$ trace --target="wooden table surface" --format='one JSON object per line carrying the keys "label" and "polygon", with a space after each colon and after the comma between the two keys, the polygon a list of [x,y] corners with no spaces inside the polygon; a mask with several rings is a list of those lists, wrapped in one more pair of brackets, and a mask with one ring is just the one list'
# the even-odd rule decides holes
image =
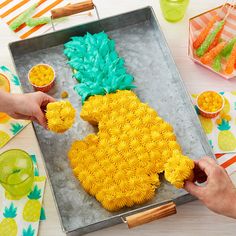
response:
{"label": "wooden table surface", "polygon": [[[188,18],[224,3],[224,0],[209,0],[205,1],[191,0],[185,18],[180,22],[176,24],[172,24],[165,21],[162,16],[158,0],[96,0],[95,2],[98,8],[101,18],[143,7],[149,5],[153,6],[172,53],[189,93],[196,93],[202,90],[211,89],[229,91],[236,89],[236,80],[232,81],[226,81],[192,62],[187,55],[188,29]],[[95,236],[101,235],[106,236],[112,236],[125,235],[129,236],[140,235],[146,236],[157,235],[207,235],[209,236],[236,235],[236,220],[217,215],[211,212],[198,201],[193,201],[177,208],[178,213],[176,215],[129,230],[125,224],[122,224],[92,233],[88,235]],[[65,235],[61,229],[59,219],[52,196],[49,184],[47,183],[44,199],[44,204],[47,217],[47,221],[40,223],[39,236],[61,236]],[[12,148],[21,148],[31,153],[35,153],[38,157],[39,167],[42,173],[44,170],[40,150],[31,124],[18,135],[5,146],[1,151]],[[0,20],[0,65],[4,65],[13,70],[14,70],[11,58],[7,46],[9,42],[17,40],[16,36]],[[235,174],[233,177],[236,180]]]}

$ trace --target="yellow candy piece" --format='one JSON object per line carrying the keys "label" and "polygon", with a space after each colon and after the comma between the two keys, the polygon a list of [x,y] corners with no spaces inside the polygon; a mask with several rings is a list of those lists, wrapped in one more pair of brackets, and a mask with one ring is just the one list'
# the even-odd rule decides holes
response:
{"label": "yellow candy piece", "polygon": [[64,91],[61,93],[61,97],[62,99],[67,98],[69,94],[67,93],[69,92]]}

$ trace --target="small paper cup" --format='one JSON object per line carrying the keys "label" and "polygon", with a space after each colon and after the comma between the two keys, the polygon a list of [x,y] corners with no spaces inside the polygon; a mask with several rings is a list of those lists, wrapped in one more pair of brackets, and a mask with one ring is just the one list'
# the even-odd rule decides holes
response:
{"label": "small paper cup", "polygon": [[[51,66],[47,64],[41,64],[43,63],[39,64],[38,64],[34,66],[29,70],[28,75],[28,80],[30,84],[31,84],[35,91],[40,91],[45,92],[45,93],[50,91],[53,87],[55,83],[55,80],[56,76],[55,71],[52,66]],[[38,86],[34,84],[30,81],[30,74],[33,68],[37,66],[40,66],[38,65],[43,65],[48,67],[52,69],[54,76],[53,80],[48,84],[43,86]]]}
{"label": "small paper cup", "polygon": [[[197,105],[200,115],[201,115],[206,118],[210,118],[209,119],[217,117],[224,107],[225,103],[224,97],[222,95],[215,91],[205,91],[201,93],[197,96],[196,102],[197,100]],[[221,108],[214,112],[209,112],[204,110],[199,106],[198,101],[199,97],[204,93],[206,92],[210,92],[218,94],[221,98],[222,100],[222,104]]]}

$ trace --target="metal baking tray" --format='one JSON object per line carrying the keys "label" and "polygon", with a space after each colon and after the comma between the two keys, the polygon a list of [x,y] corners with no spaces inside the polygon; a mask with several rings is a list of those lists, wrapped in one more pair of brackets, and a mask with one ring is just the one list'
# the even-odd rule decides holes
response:
{"label": "metal baking tray", "polygon": [[95,33],[104,31],[115,40],[117,50],[120,56],[124,57],[128,71],[135,78],[136,92],[140,99],[157,110],[160,116],[173,125],[178,140],[185,154],[194,159],[207,155],[214,157],[189,97],[173,59],[157,20],[151,7],[141,9],[55,32],[29,39],[10,43],[9,47],[14,61],[16,70],[21,80],[24,92],[30,92],[34,91],[27,81],[27,73],[32,66],[38,63],[46,63],[52,65],[56,72],[56,86],[49,94],[60,100],[60,93],[65,90],[69,92],[69,99],[77,110],[77,117],[76,124],[66,134],[58,135],[50,132],[34,124],[35,130],[42,153],[60,217],[63,230],[69,235],[80,235],[106,227],[122,222],[123,217],[161,205],[173,200],[178,205],[194,199],[183,190],[178,190],[163,180],[162,184],[154,198],[147,203],[113,213],[107,211],[92,197],[83,190],[79,182],[73,175],[67,157],[67,153],[73,140],[83,138],[90,133],[97,132],[95,128],[80,118],[81,102],[80,98],[72,88],[77,82],[72,77],[72,72],[67,63],[67,59],[63,54],[63,44],[69,40],[71,36],[79,35],[83,36],[86,32]]}

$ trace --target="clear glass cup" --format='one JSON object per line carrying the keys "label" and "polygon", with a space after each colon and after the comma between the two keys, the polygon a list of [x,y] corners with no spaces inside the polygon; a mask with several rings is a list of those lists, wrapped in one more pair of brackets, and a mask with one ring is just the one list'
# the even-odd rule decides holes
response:
{"label": "clear glass cup", "polygon": [[172,22],[177,22],[181,20],[184,16],[188,5],[189,4],[189,0],[160,0],[160,4],[163,15],[166,20]]}
{"label": "clear glass cup", "polygon": [[1,184],[10,195],[17,197],[22,197],[28,194],[31,190],[34,180],[34,168],[32,160],[29,154],[22,150],[18,149],[12,149],[2,153],[0,156],[0,182]]}

